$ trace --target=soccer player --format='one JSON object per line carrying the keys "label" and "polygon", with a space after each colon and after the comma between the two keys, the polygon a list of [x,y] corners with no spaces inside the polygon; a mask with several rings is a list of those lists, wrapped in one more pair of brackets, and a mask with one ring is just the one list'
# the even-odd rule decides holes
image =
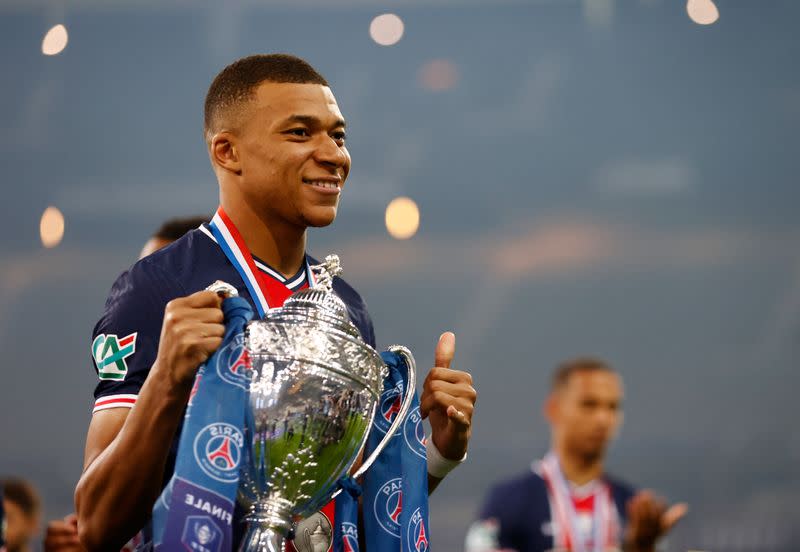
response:
{"label": "soccer player", "polygon": [[21,479],[12,478],[2,482],[2,498],[3,506],[1,512],[5,514],[5,519],[0,518],[0,522],[5,522],[5,544],[7,552],[31,552],[31,542],[40,531],[40,524],[41,506],[39,496],[31,484]]}
{"label": "soccer player", "polygon": [[544,412],[551,428],[551,451],[522,475],[495,485],[490,491],[480,512],[479,520],[471,526],[466,541],[466,552],[514,551],[519,552],[621,550],[628,552],[653,552],[657,539],[668,531],[687,512],[686,504],[679,504],[668,508],[664,502],[649,491],[635,493],[630,486],[604,472],[606,451],[622,420],[623,387],[620,376],[607,364],[597,359],[583,358],[566,362],[558,367],[553,377],[551,391],[544,406]]}
{"label": "soccer player", "polygon": [[[220,207],[214,218],[215,228],[224,227],[238,247],[252,255],[251,275],[246,282],[224,253],[213,231],[206,225],[136,263],[113,286],[102,317],[95,327],[92,350],[99,379],[95,392],[96,401],[87,436],[84,470],[75,492],[80,538],[89,551],[117,549],[147,523],[152,507],[174,467],[177,439],[197,368],[220,346],[224,330],[220,296],[204,289],[215,280],[227,281],[255,306],[262,305],[264,292],[273,294],[273,301],[310,284],[306,251],[306,228],[326,226],[333,222],[351,163],[345,143],[345,121],[325,79],[304,61],[291,55],[254,55],[229,65],[213,80],[205,101],[205,135],[210,159],[219,184]],[[435,367],[427,374],[419,409],[430,420],[432,448],[442,457],[435,473],[442,477],[441,462],[456,464],[465,457],[471,430],[471,419],[476,396],[469,374],[448,368],[455,350],[454,335],[445,332],[436,346]],[[373,327],[363,299],[343,279],[334,279],[334,287],[366,343],[375,346]],[[429,477],[431,491],[441,477]]]}

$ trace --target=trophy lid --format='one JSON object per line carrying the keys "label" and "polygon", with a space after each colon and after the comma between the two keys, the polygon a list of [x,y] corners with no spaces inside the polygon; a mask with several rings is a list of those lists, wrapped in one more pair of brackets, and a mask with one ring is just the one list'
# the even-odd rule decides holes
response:
{"label": "trophy lid", "polygon": [[333,291],[333,278],[342,272],[338,256],[330,254],[321,265],[310,267],[315,275],[313,287],[298,291],[285,300],[284,306],[269,310],[262,320],[254,320],[248,324],[245,338],[251,358],[269,362],[276,360],[282,363],[289,362],[293,365],[307,365],[325,369],[353,379],[376,397],[380,396],[384,374],[387,370],[380,356],[369,344],[365,343],[358,329],[350,319],[346,305]]}
{"label": "trophy lid", "polygon": [[[342,271],[341,264],[338,256],[334,254],[327,256],[322,264],[309,267],[315,275],[316,282],[314,286],[296,292],[287,299],[282,307],[274,311],[276,316],[297,314],[302,313],[324,320],[338,329],[355,336],[359,335],[358,330],[350,320],[345,303],[333,291],[333,278],[340,275]],[[273,319],[270,312],[265,319]]]}

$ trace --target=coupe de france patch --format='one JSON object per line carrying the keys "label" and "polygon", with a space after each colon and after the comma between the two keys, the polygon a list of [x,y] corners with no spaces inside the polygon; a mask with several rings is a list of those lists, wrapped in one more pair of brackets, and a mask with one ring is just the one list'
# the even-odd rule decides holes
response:
{"label": "coupe de france patch", "polygon": [[123,380],[127,374],[128,368],[125,359],[135,353],[136,336],[138,332],[135,332],[120,339],[116,334],[101,334],[96,337],[92,344],[92,354],[98,371],[98,375],[101,380]]}

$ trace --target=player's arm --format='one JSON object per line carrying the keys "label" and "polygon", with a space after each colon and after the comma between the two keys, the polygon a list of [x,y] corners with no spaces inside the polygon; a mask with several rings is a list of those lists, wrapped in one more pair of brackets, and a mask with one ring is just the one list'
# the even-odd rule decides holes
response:
{"label": "player's arm", "polygon": [[102,410],[94,414],[88,431],[83,473],[76,488],[75,499],[81,543],[90,551],[104,551],[118,549],[144,525],[162,488],[165,466],[173,438],[188,400],[196,370],[221,344],[224,331],[221,300],[214,292],[202,291],[169,302],[165,310],[157,356],[132,409],[116,409]]}

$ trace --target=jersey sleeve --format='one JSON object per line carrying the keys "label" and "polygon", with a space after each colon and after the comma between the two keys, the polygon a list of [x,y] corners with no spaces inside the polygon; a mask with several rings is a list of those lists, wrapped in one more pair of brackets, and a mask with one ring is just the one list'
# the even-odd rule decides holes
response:
{"label": "jersey sleeve", "polygon": [[99,380],[94,392],[95,401],[93,412],[111,408],[132,407],[156,357],[165,305],[172,298],[183,295],[174,280],[165,276],[157,266],[145,259],[121,275],[113,285],[102,315],[93,330],[90,351],[96,373]]}
{"label": "jersey sleeve", "polygon": [[[465,552],[492,552],[501,550],[501,533],[503,525],[504,509],[498,499],[496,488],[492,488],[483,503],[477,518],[468,528],[465,540]],[[515,550],[511,547],[506,550]]]}

